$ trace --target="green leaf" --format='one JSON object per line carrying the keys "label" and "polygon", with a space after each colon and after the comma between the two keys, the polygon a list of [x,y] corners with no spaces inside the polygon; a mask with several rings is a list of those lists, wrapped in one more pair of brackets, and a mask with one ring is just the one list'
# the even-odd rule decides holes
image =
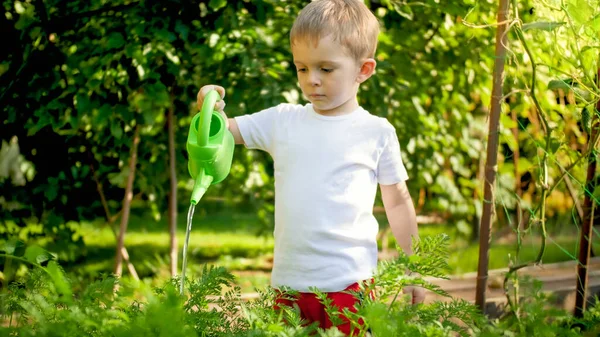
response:
{"label": "green leaf", "polygon": [[271,69],[267,69],[267,74],[273,78],[277,80],[281,77],[279,75],[276,70]]}
{"label": "green leaf", "polygon": [[418,255],[411,255],[409,258],[409,262],[411,263],[418,264],[422,259],[422,257]]}
{"label": "green leaf", "polygon": [[59,183],[59,179],[57,178],[49,178],[48,180],[48,184],[45,189],[44,192],[44,196],[49,200],[47,201],[52,201],[56,199],[58,195]]}
{"label": "green leaf", "polygon": [[54,284],[57,290],[60,294],[64,295],[64,299],[68,302],[70,302],[72,294],[71,288],[69,282],[68,282],[62,269],[56,261],[50,261],[46,268],[53,281]]}
{"label": "green leaf", "polygon": [[167,41],[169,42],[173,42],[177,37],[175,34],[170,31],[166,29],[154,29],[152,32],[157,40]]}
{"label": "green leaf", "polygon": [[589,27],[596,33],[600,33],[600,14],[598,15],[596,15],[588,24]]}
{"label": "green leaf", "polygon": [[123,47],[124,44],[125,46],[125,40],[123,37],[123,35],[117,32],[114,32],[110,34],[108,38],[107,49],[117,49]]}
{"label": "green leaf", "polygon": [[561,89],[570,90],[572,89],[571,84],[574,80],[570,78],[569,79],[561,80],[551,80],[548,84],[548,89],[550,90],[554,90]]}
{"label": "green leaf", "polygon": [[113,109],[111,105],[107,104],[103,104],[98,110],[98,113],[95,119],[97,123],[105,123],[113,113]]}
{"label": "green leaf", "polygon": [[597,199],[600,198],[600,185],[596,186],[595,187],[593,193],[593,197]]}
{"label": "green leaf", "polygon": [[91,102],[88,96],[82,93],[80,93],[76,95],[76,103],[77,111],[82,115],[88,114],[90,111]]}
{"label": "green leaf", "polygon": [[577,87],[573,87],[573,90],[577,99],[581,99],[585,101],[586,102],[590,102],[590,101],[592,98],[592,94],[590,91],[582,89]]}
{"label": "green leaf", "polygon": [[533,165],[527,158],[523,157],[519,157],[517,169],[520,175],[521,174],[522,174],[529,171],[532,167]]}
{"label": "green leaf", "polygon": [[522,29],[523,31],[532,30],[532,29],[536,30],[540,30],[551,31],[565,24],[565,22],[535,22],[531,23],[523,24]]}
{"label": "green leaf", "polygon": [[512,119],[511,116],[510,116],[506,114],[502,114],[500,118],[500,122],[503,127],[507,129],[517,128],[517,122]]}
{"label": "green leaf", "polygon": [[24,256],[23,255],[25,251],[25,243],[17,239],[12,239],[7,241],[6,241],[1,249],[3,251],[8,255],[12,255],[18,257]]}
{"label": "green leaf", "polygon": [[550,141],[549,152],[552,153],[552,154],[557,152],[560,147],[562,146],[562,142],[559,140],[555,138],[551,138]]}
{"label": "green leaf", "polygon": [[123,168],[120,172],[116,173],[112,173],[108,174],[109,179],[110,183],[116,186],[123,188],[125,187],[129,172],[129,168],[128,166]]}
{"label": "green leaf", "polygon": [[43,264],[43,263],[52,259],[52,255],[44,249],[41,247],[36,245],[32,245],[32,246],[27,247],[26,252],[25,250],[24,258],[29,261],[38,264]]}
{"label": "green leaf", "polygon": [[586,0],[572,0],[568,2],[567,11],[576,23],[580,25],[587,23],[591,16],[594,12],[594,10]]}
{"label": "green leaf", "polygon": [[584,68],[582,70],[587,72],[588,71],[593,72],[595,75],[597,68],[596,64],[597,54],[595,53],[581,53],[581,58],[582,58],[580,66],[580,67]]}
{"label": "green leaf", "polygon": [[415,108],[420,115],[427,115],[427,114],[420,102],[419,98],[415,96],[414,95],[411,99]]}
{"label": "green leaf", "polygon": [[600,49],[600,46],[586,46],[582,48],[581,51],[582,54],[589,50],[598,49]]}
{"label": "green leaf", "polygon": [[24,30],[34,22],[38,20],[35,20],[35,7],[27,2],[23,2],[15,1],[15,8],[16,12],[20,14],[17,22],[15,23],[14,27],[19,30]]}
{"label": "green leaf", "polygon": [[123,130],[120,124],[121,123],[113,122],[110,127],[111,134],[116,138],[119,139],[121,139],[123,135]]}
{"label": "green leaf", "polygon": [[591,122],[591,115],[587,107],[585,107],[582,109],[581,116],[581,122],[583,126],[585,131],[588,133],[590,132]]}
{"label": "green leaf", "polygon": [[151,125],[155,122],[157,115],[158,110],[144,109],[142,112],[143,119],[145,124],[150,125]]}
{"label": "green leaf", "polygon": [[179,65],[181,61],[178,55],[174,54],[170,51],[166,51],[165,54],[169,60],[173,63],[177,65]]}
{"label": "green leaf", "polygon": [[393,5],[394,9],[398,14],[407,19],[412,21],[414,17],[414,14],[410,6],[408,6],[404,4],[394,3]]}
{"label": "green leaf", "polygon": [[187,40],[189,32],[189,27],[181,22],[180,20],[177,20],[175,27],[175,30],[180,36],[183,40]]}
{"label": "green leaf", "polygon": [[210,0],[209,4],[209,8],[210,8],[215,11],[216,11],[226,6],[227,2],[226,0]]}

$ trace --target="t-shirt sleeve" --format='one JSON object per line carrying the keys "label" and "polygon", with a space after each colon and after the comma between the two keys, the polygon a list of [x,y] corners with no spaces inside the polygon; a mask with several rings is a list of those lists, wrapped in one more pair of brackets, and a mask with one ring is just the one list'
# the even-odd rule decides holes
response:
{"label": "t-shirt sleeve", "polygon": [[401,156],[401,151],[397,136],[394,127],[388,122],[387,124],[382,152],[377,167],[377,175],[378,183],[384,185],[390,185],[405,181],[409,178]]}
{"label": "t-shirt sleeve", "polygon": [[272,153],[274,142],[275,127],[280,110],[280,106],[276,106],[252,114],[235,117],[240,133],[244,141],[246,147],[250,149],[258,149]]}

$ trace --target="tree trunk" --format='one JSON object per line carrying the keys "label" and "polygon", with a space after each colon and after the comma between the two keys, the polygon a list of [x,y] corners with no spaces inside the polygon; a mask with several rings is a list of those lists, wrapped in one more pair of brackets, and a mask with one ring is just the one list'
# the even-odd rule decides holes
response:
{"label": "tree trunk", "polygon": [[140,140],[139,131],[140,128],[138,123],[135,128],[130,157],[129,170],[123,203],[123,208],[118,238],[117,242],[115,264],[114,274],[119,277],[122,275],[122,265],[123,257],[122,252],[124,245],[124,240],[127,227],[133,193],[133,186],[137,161],[137,151]]}
{"label": "tree trunk", "polygon": [[[581,318],[586,307],[588,276],[588,267],[591,250],[591,245],[593,230],[594,208],[595,208],[593,195],[595,188],[595,179],[597,163],[597,157],[595,149],[596,145],[595,143],[599,131],[600,125],[597,114],[600,110],[600,99],[595,106],[596,111],[591,112],[592,119],[590,135],[588,145],[591,150],[589,152],[587,173],[585,191],[585,196],[583,208],[585,216],[580,235],[580,239],[577,269],[577,275],[576,294],[574,314],[576,317]],[[600,68],[598,68],[598,72],[597,82],[600,83]]]}
{"label": "tree trunk", "polygon": [[168,112],[168,122],[169,144],[169,160],[170,182],[169,205],[169,220],[170,242],[170,268],[171,276],[173,277],[177,275],[178,258],[177,229],[177,188],[176,165],[175,140],[175,127],[174,106],[173,99],[171,99],[171,106]]}
{"label": "tree trunk", "polygon": [[[90,158],[91,156],[89,165],[101,200],[101,203],[104,209],[107,223],[116,239],[118,239],[118,235],[115,228],[113,224],[115,220],[119,216],[121,212],[119,212],[113,216],[110,211],[108,205],[106,198],[103,191],[102,185],[99,180],[98,176],[94,168],[93,161],[93,155],[89,152]],[[124,245],[122,250],[123,258],[127,265],[127,269],[135,280],[140,280],[136,270],[134,266],[130,261],[127,250]]]}
{"label": "tree trunk", "polygon": [[498,143],[498,128],[503,92],[504,68],[506,52],[507,38],[506,34],[507,26],[506,18],[509,6],[508,0],[499,0],[497,19],[496,43],[495,46],[496,53],[493,77],[493,87],[491,101],[491,110],[489,120],[489,126],[485,172],[484,191],[483,210],[480,229],[478,273],[476,291],[476,304],[483,313],[485,313],[486,308],[486,293],[488,273],[489,253],[489,249],[491,238],[491,228],[495,202],[494,201],[494,189],[496,177],[497,165]]}

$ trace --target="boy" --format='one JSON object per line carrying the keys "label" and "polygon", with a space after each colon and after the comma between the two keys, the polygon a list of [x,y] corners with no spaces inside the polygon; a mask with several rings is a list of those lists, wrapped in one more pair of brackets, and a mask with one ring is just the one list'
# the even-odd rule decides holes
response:
{"label": "boy", "polygon": [[[275,192],[275,247],[271,285],[276,288],[285,286],[301,292],[295,302],[300,308],[302,317],[310,322],[319,321],[321,328],[329,328],[331,323],[323,308],[308,288],[315,287],[328,294],[336,307],[352,309],[357,300],[343,290],[358,290],[358,283],[370,279],[377,264],[377,222],[372,213],[376,189],[379,182],[387,218],[397,242],[407,254],[412,254],[411,241],[418,236],[415,210],[405,182],[408,177],[402,161],[395,129],[387,120],[372,115],[358,105],[357,96],[358,87],[374,73],[376,62],[374,58],[379,30],[378,20],[360,0],[317,0],[307,5],[295,20],[290,36],[291,48],[301,90],[310,104],[304,105],[281,104],[254,114],[228,119],[228,127],[238,144],[243,144],[248,148],[265,150],[274,158]],[[223,98],[226,92],[221,86],[207,85],[198,92],[198,108],[202,106],[204,94],[215,88]],[[424,301],[424,290],[420,288],[409,289],[415,304]],[[350,334],[350,323],[337,326],[343,333]],[[277,305],[290,305],[289,300],[276,299]],[[221,112],[226,104],[220,100],[215,107]]]}

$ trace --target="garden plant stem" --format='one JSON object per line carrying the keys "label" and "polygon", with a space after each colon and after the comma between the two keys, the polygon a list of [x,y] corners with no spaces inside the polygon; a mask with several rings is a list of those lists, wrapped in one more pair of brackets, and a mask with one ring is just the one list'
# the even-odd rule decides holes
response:
{"label": "garden plant stem", "polygon": [[[546,223],[546,201],[549,189],[548,182],[548,153],[550,149],[551,134],[551,130],[547,120],[546,115],[538,100],[535,92],[537,76],[537,69],[535,59],[531,51],[523,34],[522,27],[518,14],[518,9],[516,0],[512,0],[513,7],[516,24],[515,29],[516,35],[523,46],[531,62],[532,73],[531,77],[530,94],[536,108],[536,112],[542,123],[545,134],[545,146],[540,166],[541,171],[540,174],[541,195],[538,208],[539,212],[539,219],[530,220],[539,224],[542,231],[541,246],[537,256],[534,261],[532,261],[511,266],[505,276],[503,285],[509,307],[517,319],[519,319],[519,313],[515,303],[511,297],[508,287],[508,283],[511,278],[518,270],[528,266],[540,264],[545,251],[547,238]],[[519,300],[518,291],[518,279],[515,284],[515,301]],[[518,261],[518,253],[514,261]]]}

